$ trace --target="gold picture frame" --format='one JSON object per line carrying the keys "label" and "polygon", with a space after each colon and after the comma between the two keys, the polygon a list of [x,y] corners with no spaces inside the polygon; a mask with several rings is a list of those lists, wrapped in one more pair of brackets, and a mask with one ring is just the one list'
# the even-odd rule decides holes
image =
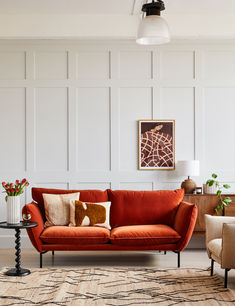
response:
{"label": "gold picture frame", "polygon": [[138,160],[138,170],[175,170],[175,120],[169,119],[159,119],[155,120],[138,120],[139,130],[139,140],[138,147],[139,145]]}

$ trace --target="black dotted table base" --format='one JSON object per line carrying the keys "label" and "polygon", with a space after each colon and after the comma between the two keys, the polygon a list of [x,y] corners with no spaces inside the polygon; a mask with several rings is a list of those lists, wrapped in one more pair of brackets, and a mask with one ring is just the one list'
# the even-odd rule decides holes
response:
{"label": "black dotted table base", "polygon": [[25,276],[30,274],[30,270],[26,269],[22,269],[18,270],[15,268],[8,270],[5,274],[8,276]]}

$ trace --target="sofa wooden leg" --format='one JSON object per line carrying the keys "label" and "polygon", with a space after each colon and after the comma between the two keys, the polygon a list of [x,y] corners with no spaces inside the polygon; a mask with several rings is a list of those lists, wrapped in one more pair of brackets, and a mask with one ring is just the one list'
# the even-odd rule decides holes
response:
{"label": "sofa wooden leg", "polygon": [[54,256],[54,249],[52,252],[52,256]]}
{"label": "sofa wooden leg", "polygon": [[177,252],[178,256],[177,265],[179,269],[180,267],[180,252]]}
{"label": "sofa wooden leg", "polygon": [[225,269],[225,273],[224,282],[224,288],[227,288],[228,275],[228,271],[231,269]]}
{"label": "sofa wooden leg", "polygon": [[47,253],[47,251],[42,251],[44,252],[40,252],[40,268],[42,268],[43,262],[43,254]]}
{"label": "sofa wooden leg", "polygon": [[177,267],[180,268],[180,252],[176,251],[172,251],[177,254]]}
{"label": "sofa wooden leg", "polygon": [[43,253],[41,251],[40,256],[40,268],[42,268],[42,257]]}
{"label": "sofa wooden leg", "polygon": [[167,253],[167,251],[164,251],[164,255],[168,254]]}
{"label": "sofa wooden leg", "polygon": [[215,260],[211,259],[211,274],[209,275],[213,276],[214,270],[214,261]]}

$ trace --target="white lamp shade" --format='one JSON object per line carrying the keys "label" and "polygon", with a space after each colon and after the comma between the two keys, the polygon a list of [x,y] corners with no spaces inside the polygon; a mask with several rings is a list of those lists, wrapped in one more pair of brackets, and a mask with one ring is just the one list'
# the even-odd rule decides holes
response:
{"label": "white lamp shade", "polygon": [[136,42],[139,44],[144,45],[155,45],[162,44],[166,43],[170,41],[170,37],[169,28],[167,22],[161,17],[157,15],[149,15],[142,19],[139,26]]}
{"label": "white lamp shade", "polygon": [[178,161],[177,166],[178,167],[178,171],[179,175],[184,176],[199,176],[200,172],[200,168],[199,161],[197,160],[193,160],[189,161]]}

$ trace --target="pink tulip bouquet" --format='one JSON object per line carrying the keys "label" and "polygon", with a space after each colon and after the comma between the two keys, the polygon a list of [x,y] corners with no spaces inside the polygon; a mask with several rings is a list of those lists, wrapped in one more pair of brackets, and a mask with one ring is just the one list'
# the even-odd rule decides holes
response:
{"label": "pink tulip bouquet", "polygon": [[7,202],[8,195],[9,196],[16,196],[20,195],[24,192],[25,186],[26,188],[29,184],[29,183],[25,178],[20,181],[21,180],[16,180],[15,183],[10,183],[2,182],[2,185],[5,190],[6,191],[2,191],[7,194],[5,198]]}

